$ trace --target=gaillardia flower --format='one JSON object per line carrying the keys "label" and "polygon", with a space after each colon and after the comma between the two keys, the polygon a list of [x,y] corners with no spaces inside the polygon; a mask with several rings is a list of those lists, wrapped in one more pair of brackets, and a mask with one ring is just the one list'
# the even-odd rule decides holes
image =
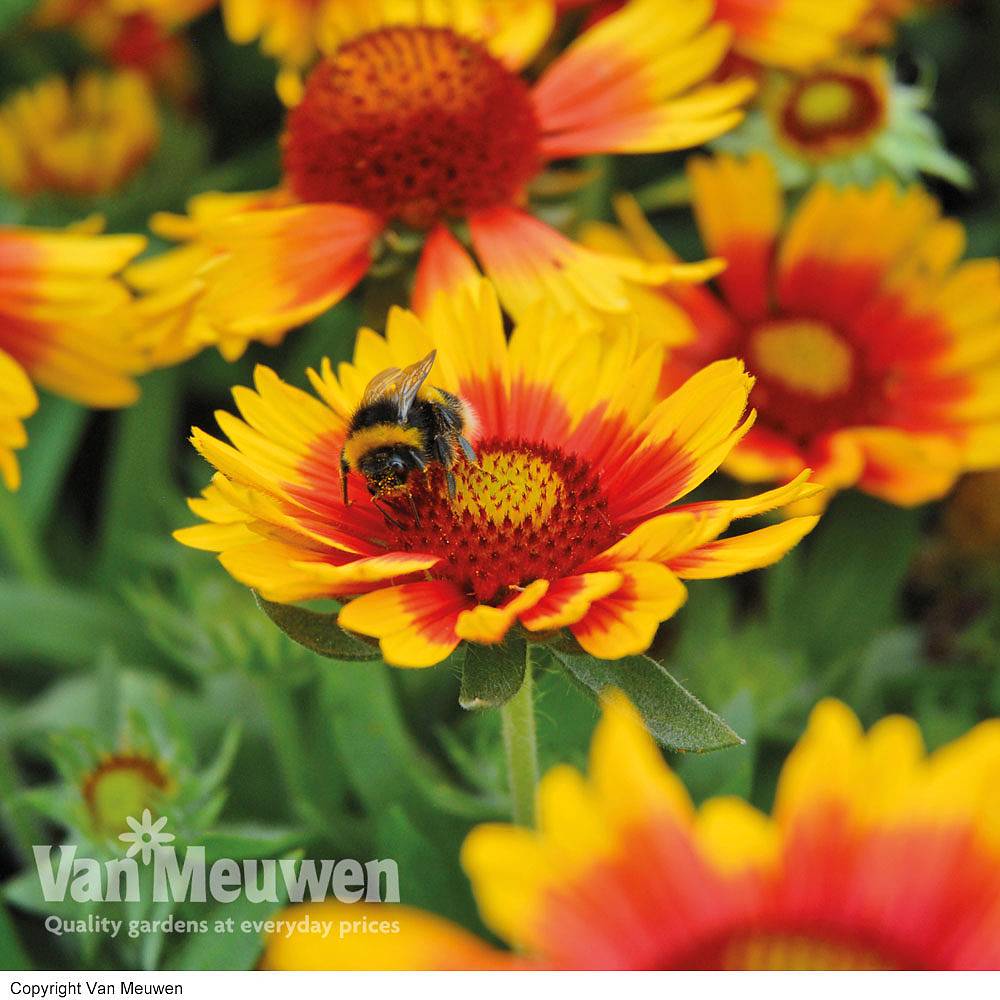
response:
{"label": "gaillardia flower", "polygon": [[[634,709],[618,692],[609,696],[593,740],[588,778],[564,764],[548,772],[538,788],[538,831],[500,824],[476,827],[466,840],[461,856],[486,925],[521,953],[507,956],[452,924],[402,907],[371,905],[365,918],[398,921],[409,968],[495,967],[506,958],[509,967],[630,970],[989,970],[1000,966],[1000,801],[995,794],[1000,757],[1000,721],[992,720],[928,756],[915,723],[898,715],[881,720],[866,735],[847,706],[830,699],[819,704],[781,772],[772,815],[763,814],[738,797],[714,798],[695,810],[683,785],[666,766]],[[262,964],[273,969],[394,968],[395,935],[347,935],[344,943],[320,934],[270,938]],[[288,910],[288,918],[355,919],[355,906],[329,903]]]}
{"label": "gaillardia flower", "polygon": [[[943,496],[962,471],[1000,466],[1000,262],[994,259],[959,262],[965,242],[961,224],[942,217],[937,202],[917,186],[902,192],[886,180],[868,190],[817,184],[784,222],[781,192],[773,165],[759,155],[744,161],[722,156],[689,163],[696,215],[704,244],[730,263],[717,280],[721,298],[702,287],[664,290],[686,309],[699,331],[695,341],[674,351],[665,371],[664,393],[714,358],[742,357],[756,381],[751,397],[759,419],[726,462],[726,470],[749,482],[791,479],[808,466],[818,481],[831,488],[856,486],[890,502],[910,506]],[[653,259],[673,257],[633,206],[622,203],[631,245]]]}
{"label": "gaillardia flower", "polygon": [[[712,18],[733,30],[733,49],[738,61],[801,70],[837,55],[848,37],[858,28],[859,21],[873,0],[840,0],[832,3],[827,0],[716,0]],[[556,0],[560,10],[588,8],[595,19],[609,14],[623,5],[623,0]]]}
{"label": "gaillardia flower", "polygon": [[73,32],[87,48],[114,67],[139,73],[177,103],[185,104],[193,97],[197,83],[197,73],[190,45],[180,30],[191,20],[215,5],[216,0],[42,0],[31,17],[31,25],[38,28],[62,28]]}
{"label": "gaillardia flower", "polygon": [[739,129],[713,142],[713,149],[738,154],[766,151],[772,156],[785,187],[802,187],[818,176],[842,185],[854,182],[868,185],[888,173],[908,182],[923,174],[939,176],[959,185],[968,185],[972,178],[965,164],[945,148],[939,130],[926,111],[932,95],[926,82],[908,85],[895,82],[891,65],[879,55],[847,55],[799,73],[775,71],[763,77],[758,104]]}
{"label": "gaillardia flower", "polygon": [[0,187],[22,197],[43,193],[77,196],[94,196],[116,191],[129,181],[154,153],[160,139],[156,106],[145,80],[130,71],[108,75],[90,72],[71,84],[60,77],[51,77],[9,98],[0,108]]}
{"label": "gaillardia flower", "polygon": [[31,383],[91,406],[124,406],[136,400],[139,390],[131,376],[142,369],[143,361],[131,338],[130,294],[114,276],[146,245],[140,236],[106,236],[0,227],[0,468],[6,487],[16,489],[21,478],[13,451],[27,443],[21,420],[31,414],[38,403]]}
{"label": "gaillardia flower", "polygon": [[234,196],[229,203],[216,194],[212,213],[186,220],[154,218],[153,227],[170,238],[184,234],[187,244],[133,273],[137,287],[151,294],[144,307],[151,326],[172,329],[182,316],[201,329],[191,348],[213,330],[216,341],[273,340],[331,307],[371,271],[403,270],[420,251],[423,266],[434,269],[433,251],[447,245],[455,223],[515,318],[542,297],[553,296],[571,311],[624,314],[629,306],[623,279],[658,281],[670,277],[631,258],[608,258],[585,250],[533,215],[524,204],[530,183],[550,161],[601,152],[638,153],[691,147],[736,126],[754,84],[744,80],[705,84],[726,53],[731,32],[724,26],[708,24],[712,0],[631,0],[621,11],[582,35],[530,85],[519,73],[542,39],[532,32],[532,44],[486,0],[414,6],[382,0],[350,18],[346,10],[328,53],[307,76],[299,102],[290,110],[283,138],[283,183],[270,200]]}
{"label": "gaillardia flower", "polygon": [[[744,500],[675,504],[709,476],[754,423],[745,408],[752,383],[738,360],[723,361],[697,374],[668,399],[654,406],[660,354],[655,347],[638,352],[636,337],[623,334],[616,340],[567,335],[566,320],[538,309],[506,340],[493,286],[481,281],[454,297],[438,294],[427,310],[426,323],[398,308],[390,314],[386,338],[361,330],[353,363],[309,373],[320,400],[283,382],[266,367],[256,369],[256,391],[239,387],[233,392],[242,420],[222,411],[217,418],[231,445],[194,429],[193,444],[220,471],[191,509],[208,523],[178,531],[179,541],[218,553],[232,576],[274,602],[316,598],[349,599],[338,616],[347,631],[378,638],[386,661],[399,666],[426,667],[444,660],[463,641],[498,644],[515,623],[539,635],[568,627],[587,653],[608,659],[645,651],[661,622],[672,616],[686,599],[682,579],[721,577],[773,563],[811,529],[816,518],[799,517],[733,537],[720,538],[734,519],[772,510],[816,492],[803,475],[780,489]],[[453,465],[454,491],[437,462],[410,474],[405,494],[393,501],[374,502],[360,474],[348,475],[349,504],[342,500],[340,458],[350,421],[370,380],[389,367],[403,368],[437,351],[427,384],[461,396],[478,416],[478,433],[469,428],[478,459]],[[371,427],[350,446],[385,444],[384,428]]]}
{"label": "gaillardia flower", "polygon": [[127,829],[127,817],[139,817],[145,809],[156,810],[171,789],[173,782],[163,763],[153,755],[141,752],[119,752],[103,755],[93,768],[83,776],[80,788],[87,816],[96,834],[114,838]]}

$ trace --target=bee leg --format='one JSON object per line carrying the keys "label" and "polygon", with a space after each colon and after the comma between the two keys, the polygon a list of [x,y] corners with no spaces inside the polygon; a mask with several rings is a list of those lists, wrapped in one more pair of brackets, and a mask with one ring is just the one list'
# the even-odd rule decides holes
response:
{"label": "bee leg", "polygon": [[450,499],[454,499],[456,495],[456,482],[455,477],[451,470],[447,468],[446,473],[446,478],[449,497]]}
{"label": "bee leg", "polygon": [[400,530],[405,530],[404,526],[398,521],[390,515],[386,509],[386,505],[376,497],[372,497],[372,503],[382,515],[385,520]]}
{"label": "bee leg", "polygon": [[458,440],[461,448],[465,456],[469,462],[475,464],[477,461],[477,456],[470,442],[463,435],[458,435]]}
{"label": "bee leg", "polygon": [[410,505],[415,524],[419,527],[421,523],[418,509],[412,495],[408,493],[407,495]]}
{"label": "bee leg", "polygon": [[350,502],[348,494],[348,477],[350,469],[342,453],[340,460],[340,472],[344,507],[350,506]]}

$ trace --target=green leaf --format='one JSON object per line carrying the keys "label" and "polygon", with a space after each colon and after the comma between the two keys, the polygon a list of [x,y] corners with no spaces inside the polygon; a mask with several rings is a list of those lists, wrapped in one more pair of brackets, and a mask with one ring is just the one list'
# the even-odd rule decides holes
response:
{"label": "green leaf", "polygon": [[673,762],[677,773],[696,802],[723,795],[733,795],[749,800],[753,790],[756,732],[756,724],[752,695],[748,689],[744,689],[723,707],[724,713],[739,729],[746,742],[744,747],[726,749],[713,754],[686,755]]}
{"label": "green leaf", "polygon": [[521,687],[525,674],[525,645],[523,641],[489,645],[469,644],[466,649],[459,700],[460,705],[466,709],[476,709],[500,706],[512,698]]}
{"label": "green leaf", "polygon": [[[396,862],[400,876],[401,903],[436,913],[467,925],[476,923],[476,909],[468,882],[454,877],[459,862],[451,844],[439,837],[427,837],[399,804],[394,804],[378,816],[376,823],[376,858],[390,858]],[[411,876],[419,871],[419,879]]]}
{"label": "green leaf", "polygon": [[4,32],[14,26],[26,15],[32,10],[37,0],[0,0],[0,32]]}
{"label": "green leaf", "polygon": [[892,626],[896,619],[907,572],[919,544],[921,512],[901,509],[855,493],[838,497],[813,534],[810,545],[793,553],[770,570],[765,579],[768,596],[770,625],[776,646],[805,649],[817,664],[826,664],[852,653],[860,653],[880,631]]}
{"label": "green leaf", "polygon": [[267,601],[254,591],[254,596],[260,609],[289,637],[306,648],[325,657],[341,661],[372,661],[381,658],[378,649],[358,639],[341,629],[337,622],[337,613],[318,613],[296,606]]}
{"label": "green leaf", "polygon": [[40,660],[51,664],[80,669],[92,665],[98,650],[105,646],[111,646],[124,658],[132,662],[141,662],[153,654],[141,633],[139,623],[123,613],[116,603],[100,595],[63,587],[25,584],[0,579],[0,661],[10,662],[19,659]]}
{"label": "green leaf", "polygon": [[9,971],[24,971],[32,968],[32,963],[20,942],[14,923],[5,907],[0,904],[0,970]]}
{"label": "green leaf", "polygon": [[617,687],[626,694],[639,711],[649,731],[665,748],[676,751],[705,752],[739,745],[744,742],[725,721],[707,708],[689,692],[662,666],[648,656],[634,656],[616,661],[599,660],[586,654],[570,654],[556,650],[555,655],[573,677],[597,696],[610,687]]}
{"label": "green leaf", "polygon": [[112,456],[107,465],[99,565],[103,579],[113,581],[116,586],[135,569],[137,547],[143,539],[166,537],[171,521],[171,505],[179,506],[170,473],[171,460],[181,438],[178,413],[180,381],[178,369],[154,372],[143,379],[141,399],[137,404],[116,415]]}

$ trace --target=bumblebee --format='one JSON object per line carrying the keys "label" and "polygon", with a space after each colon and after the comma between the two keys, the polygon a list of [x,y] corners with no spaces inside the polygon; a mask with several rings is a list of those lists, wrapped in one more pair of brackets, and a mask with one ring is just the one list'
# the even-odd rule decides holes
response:
{"label": "bumblebee", "polygon": [[348,475],[356,471],[365,478],[369,492],[375,499],[404,491],[412,472],[425,470],[432,463],[438,463],[445,471],[449,494],[454,498],[456,486],[452,469],[462,454],[471,462],[476,462],[476,455],[466,435],[475,435],[476,419],[471,407],[458,396],[437,387],[424,385],[434,363],[437,352],[433,351],[420,361],[404,369],[388,368],[372,379],[351,419],[340,459],[341,481],[345,506],[349,505]]}

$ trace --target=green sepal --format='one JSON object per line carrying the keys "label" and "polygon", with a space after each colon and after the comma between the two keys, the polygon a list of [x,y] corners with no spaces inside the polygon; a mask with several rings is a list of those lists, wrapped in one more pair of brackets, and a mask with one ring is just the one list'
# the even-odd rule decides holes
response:
{"label": "green sepal", "polygon": [[508,701],[519,691],[525,677],[525,642],[515,639],[496,645],[469,644],[466,649],[459,700],[461,707],[467,709],[499,707]]}
{"label": "green sepal", "polygon": [[742,738],[722,719],[705,706],[679,683],[662,665],[644,654],[615,661],[599,660],[585,653],[571,654],[559,648],[550,647],[554,655],[574,679],[597,696],[612,686],[626,694],[640,713],[649,732],[666,748],[673,751],[702,753],[744,744]]}
{"label": "green sepal", "polygon": [[325,657],[342,661],[374,661],[380,658],[378,647],[367,643],[340,628],[336,613],[321,613],[291,605],[268,601],[254,591],[255,600],[262,611],[291,639],[306,648]]}

